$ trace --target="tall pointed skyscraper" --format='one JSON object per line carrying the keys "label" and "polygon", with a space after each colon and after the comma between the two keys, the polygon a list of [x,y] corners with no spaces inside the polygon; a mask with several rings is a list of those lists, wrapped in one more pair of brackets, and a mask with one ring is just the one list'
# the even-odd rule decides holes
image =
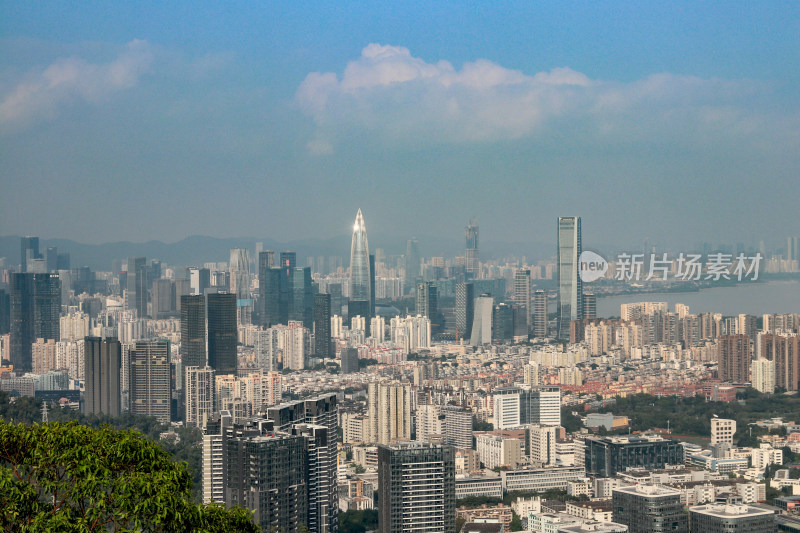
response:
{"label": "tall pointed skyscraper", "polygon": [[582,252],[581,231],[581,217],[558,217],[557,243],[557,272],[559,288],[558,295],[558,338],[569,339],[570,325],[571,320],[579,320],[583,318],[583,296],[582,283],[579,273],[579,259]]}
{"label": "tall pointed skyscraper", "polygon": [[465,267],[467,275],[469,279],[477,279],[480,273],[479,250],[478,244],[479,228],[475,220],[471,219],[469,224],[465,229],[466,248],[465,261]]}
{"label": "tall pointed skyscraper", "polygon": [[370,269],[369,250],[366,228],[361,210],[359,208],[354,225],[351,248],[350,269],[350,301],[371,301]]}

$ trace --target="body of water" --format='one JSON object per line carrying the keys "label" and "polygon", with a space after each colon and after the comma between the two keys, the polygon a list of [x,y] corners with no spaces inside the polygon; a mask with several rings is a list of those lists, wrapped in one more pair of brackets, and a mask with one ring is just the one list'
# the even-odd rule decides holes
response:
{"label": "body of water", "polygon": [[[620,304],[649,301],[667,301],[672,312],[676,303],[688,305],[692,314],[708,312],[719,313],[725,316],[733,316],[743,313],[758,316],[768,313],[800,313],[800,281],[773,281],[762,283],[743,283],[733,286],[705,289],[698,292],[680,293],[654,293],[632,294],[597,299],[597,317],[620,316]],[[583,290],[588,290],[588,283]]]}

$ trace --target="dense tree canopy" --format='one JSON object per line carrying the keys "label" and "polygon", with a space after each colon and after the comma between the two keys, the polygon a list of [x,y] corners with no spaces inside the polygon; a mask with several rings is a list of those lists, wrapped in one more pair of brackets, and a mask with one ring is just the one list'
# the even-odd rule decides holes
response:
{"label": "dense tree canopy", "polygon": [[184,465],[175,463],[163,449],[134,431],[117,431],[107,427],[97,430],[73,422],[25,425],[0,422],[0,527],[9,531],[238,531],[253,532],[258,530],[246,510],[194,504],[191,495],[191,477]]}
{"label": "dense tree canopy", "polygon": [[[754,439],[749,439],[751,430],[748,424],[760,419],[782,417],[786,420],[793,420],[800,411],[800,397],[793,395],[764,395],[753,389],[748,389],[742,396],[740,402],[711,402],[700,396],[687,398],[671,397],[661,398],[644,394],[616,398],[616,403],[600,408],[599,412],[611,412],[629,417],[632,430],[636,431],[654,428],[665,428],[668,420],[673,435],[706,437],[710,435],[710,421],[713,415],[736,420],[738,425],[736,438],[744,443]],[[767,430],[754,425],[752,431],[753,437]]]}
{"label": "dense tree canopy", "polygon": [[[202,451],[200,445],[202,434],[198,428],[179,426],[175,427],[161,423],[154,417],[126,413],[117,417],[100,414],[85,415],[79,411],[53,403],[49,405],[49,422],[63,422],[74,421],[95,429],[105,426],[120,430],[134,429],[156,442],[178,462],[185,462],[193,480],[193,492],[196,502],[200,499],[202,468]],[[32,397],[24,397],[11,398],[4,392],[0,390],[0,418],[8,422],[31,424],[41,420],[41,411],[42,401]],[[159,440],[159,434],[170,430],[176,432],[181,439],[176,442]]]}

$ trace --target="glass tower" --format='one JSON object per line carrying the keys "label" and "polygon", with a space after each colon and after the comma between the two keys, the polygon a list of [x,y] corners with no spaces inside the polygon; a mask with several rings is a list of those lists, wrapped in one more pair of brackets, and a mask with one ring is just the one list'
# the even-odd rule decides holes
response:
{"label": "glass tower", "polygon": [[365,224],[361,211],[359,208],[356,218],[353,230],[351,249],[350,268],[350,300],[371,302],[370,267],[368,242]]}
{"label": "glass tower", "polygon": [[473,218],[465,229],[466,250],[465,261],[465,267],[468,277],[477,278],[479,273],[479,249],[478,245],[479,229],[475,220]]}
{"label": "glass tower", "polygon": [[557,235],[558,248],[557,252],[558,298],[558,338],[565,339],[569,338],[570,326],[570,321],[582,319],[583,315],[582,283],[579,274],[579,257],[582,252],[581,233],[581,217],[559,217]]}

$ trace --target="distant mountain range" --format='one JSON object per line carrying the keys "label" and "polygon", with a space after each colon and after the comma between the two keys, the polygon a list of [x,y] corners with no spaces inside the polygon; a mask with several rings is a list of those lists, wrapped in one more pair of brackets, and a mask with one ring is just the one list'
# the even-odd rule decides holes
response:
{"label": "distant mountain range", "polygon": [[[99,244],[87,244],[65,239],[40,239],[40,252],[54,246],[61,252],[70,252],[71,267],[88,266],[94,270],[105,271],[111,270],[112,260],[136,256],[144,256],[150,259],[156,258],[168,264],[185,266],[198,265],[208,262],[228,262],[230,248],[247,248],[254,254],[257,241],[263,243],[263,249],[277,251],[288,250],[297,251],[298,265],[305,266],[307,256],[341,256],[345,265],[349,263],[351,235],[342,235],[327,239],[310,239],[282,242],[271,239],[247,237],[239,238],[219,238],[204,236],[191,236],[174,243],[155,241],[139,243],[125,241]],[[481,258],[499,258],[511,256],[526,257],[530,262],[554,257],[555,243],[533,243],[481,242]],[[464,254],[464,240],[418,236],[420,254],[424,257],[438,256],[451,257]],[[407,237],[377,235],[369,235],[370,252],[381,247],[387,255],[404,254]],[[20,264],[20,236],[0,236],[0,258],[5,258],[5,265],[15,266]]]}

